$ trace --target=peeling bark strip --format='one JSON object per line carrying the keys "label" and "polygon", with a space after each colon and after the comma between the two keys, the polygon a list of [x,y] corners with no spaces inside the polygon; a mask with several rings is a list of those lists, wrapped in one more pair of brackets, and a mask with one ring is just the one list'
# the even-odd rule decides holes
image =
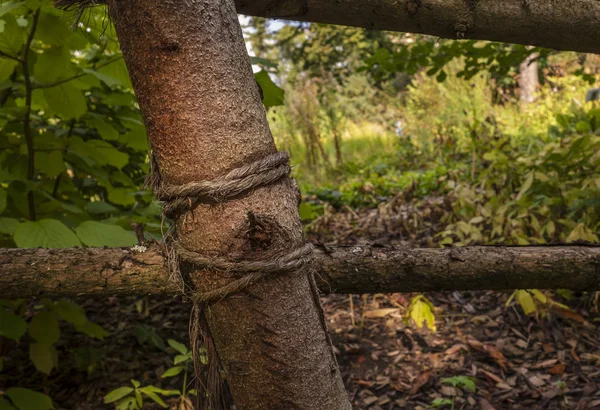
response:
{"label": "peeling bark strip", "polygon": [[[254,79],[233,0],[108,0],[109,12],[115,26],[139,103],[162,182],[170,186],[179,186],[200,181],[211,181],[232,170],[277,152]],[[325,330],[320,324],[320,304],[311,289],[308,270],[306,275],[279,275],[250,286],[245,293],[230,297],[207,308],[205,318],[237,409],[351,409]],[[219,256],[242,255],[243,259],[253,258],[266,260],[284,250],[300,247],[303,241],[294,186],[289,178],[282,178],[270,185],[257,188],[246,195],[221,204],[200,203],[176,219],[177,240],[185,249],[205,255]],[[182,264],[181,271],[189,277],[195,293],[204,293],[223,286],[239,275],[206,269],[196,270],[189,264]]]}
{"label": "peeling bark strip", "polygon": [[539,46],[553,49],[600,53],[600,2],[596,0],[391,0],[372,1],[367,0],[236,0],[238,13],[256,16],[361,27],[369,29],[386,30],[426,34],[453,39],[478,39]]}
{"label": "peeling bark strip", "polygon": [[[584,246],[470,247],[447,249],[402,248],[358,246],[316,249],[317,280],[320,290],[325,293],[384,293],[422,291],[537,289],[568,289],[586,291],[600,290],[600,247]],[[60,249],[0,249],[0,296],[10,298],[68,296],[82,294],[110,296],[140,294],[156,295],[181,294],[177,284],[170,280],[163,255],[155,246],[141,253],[132,250],[116,248]]]}

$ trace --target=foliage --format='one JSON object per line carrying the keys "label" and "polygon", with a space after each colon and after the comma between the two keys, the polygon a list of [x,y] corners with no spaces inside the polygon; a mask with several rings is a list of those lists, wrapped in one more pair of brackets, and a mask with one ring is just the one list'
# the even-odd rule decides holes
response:
{"label": "foliage", "polygon": [[[445,378],[441,380],[442,383],[447,384],[455,388],[462,389],[472,393],[476,392],[476,381],[473,377],[465,376],[455,376],[453,377]],[[435,408],[442,407],[448,405],[453,409],[455,408],[455,402],[456,394],[454,394],[451,399],[441,398],[437,398],[433,400],[431,406]]]}
{"label": "foliage", "polygon": [[412,319],[417,326],[417,327],[421,328],[426,325],[430,330],[435,332],[436,330],[434,311],[434,306],[424,295],[420,294],[413,298],[405,314],[406,320]]}
{"label": "foliage", "polygon": [[[173,359],[174,366],[168,369],[163,373],[162,378],[169,378],[177,376],[182,372],[184,373],[181,390],[165,390],[152,385],[142,387],[139,381],[132,379],[131,382],[133,387],[126,386],[115,389],[108,393],[104,398],[104,403],[115,403],[116,409],[121,410],[135,410],[143,408],[144,398],[145,396],[162,407],[165,408],[169,407],[164,400],[171,396],[178,396],[177,401],[177,408],[182,410],[191,409],[193,408],[190,397],[197,394],[196,389],[189,389],[188,376],[192,362],[192,352],[184,345],[172,339],[168,339],[168,344],[176,353]],[[200,362],[205,365],[207,362],[205,349],[200,349]]]}

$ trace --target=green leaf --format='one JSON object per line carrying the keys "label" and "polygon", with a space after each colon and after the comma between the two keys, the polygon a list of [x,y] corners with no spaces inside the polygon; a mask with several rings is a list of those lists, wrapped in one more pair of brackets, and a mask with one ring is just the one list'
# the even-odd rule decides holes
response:
{"label": "green leaf", "polygon": [[96,201],[94,202],[88,202],[87,207],[87,211],[92,214],[98,214],[111,213],[116,211],[119,209],[112,205],[102,201]]}
{"label": "green leaf", "polygon": [[0,397],[0,410],[18,410],[9,402],[1,396]]}
{"label": "green leaf", "polygon": [[47,44],[54,45],[66,45],[73,49],[79,49],[84,47],[87,42],[85,38],[79,29],[75,30],[70,27],[71,23],[72,23],[67,14],[56,15],[51,13],[50,11],[42,10],[39,19],[35,35],[35,38],[38,39]]}
{"label": "green leaf", "polygon": [[55,115],[59,116],[66,120],[71,119],[76,119],[83,115],[87,110],[87,105],[86,100],[80,89],[70,82],[68,82],[58,86],[42,89],[42,92],[47,104],[49,113]]}
{"label": "green leaf", "polygon": [[471,392],[476,392],[476,386],[475,381],[472,377],[466,376],[456,376],[448,378],[442,379],[442,383],[449,384],[454,387],[463,388]]}
{"label": "green leaf", "polygon": [[139,389],[139,390],[146,395],[155,402],[161,406],[161,407],[166,408],[168,407],[164,401],[150,388],[153,386],[149,386]]}
{"label": "green leaf", "polygon": [[534,173],[532,170],[527,176],[523,184],[522,185],[520,190],[516,198],[516,200],[520,200],[523,196],[531,187],[534,180]]}
{"label": "green leaf", "polygon": [[90,321],[86,321],[86,322],[80,325],[75,325],[76,330],[96,339],[102,340],[109,335],[108,331],[99,325],[95,323]]}
{"label": "green leaf", "polygon": [[120,136],[119,131],[112,126],[109,122],[105,121],[100,118],[95,117],[88,121],[91,126],[97,130],[101,137],[105,140],[118,140]]}
{"label": "green leaf", "polygon": [[48,311],[42,311],[35,315],[30,322],[29,327],[29,334],[38,342],[46,344],[52,344],[58,341],[60,336],[60,329],[58,319],[55,313]]}
{"label": "green leaf", "polygon": [[83,69],[83,71],[94,76],[99,80],[103,82],[109,87],[112,87],[123,84],[119,80],[109,75],[90,69]]}
{"label": "green leaf", "polygon": [[19,221],[13,218],[0,218],[0,233],[4,233],[10,235],[14,235],[18,225],[19,225]]}
{"label": "green leaf", "polygon": [[131,382],[134,387],[135,388],[137,389],[141,384],[138,380],[132,379],[131,378]]}
{"label": "green leaf", "polygon": [[15,314],[3,308],[0,308],[0,335],[17,341],[20,337],[24,335],[27,330],[27,323],[22,317]]}
{"label": "green leaf", "polygon": [[132,205],[136,203],[136,199],[134,195],[130,189],[124,188],[111,188],[108,193],[108,198],[110,202],[120,205],[127,206]]}
{"label": "green leaf", "polygon": [[116,401],[126,396],[135,390],[131,387],[120,387],[110,392],[105,396],[104,397],[104,403],[108,404]]}
{"label": "green leaf", "polygon": [[0,4],[0,17],[4,15],[13,9],[17,7],[21,6],[21,2],[6,2],[2,4]]}
{"label": "green leaf", "polygon": [[50,374],[52,369],[57,366],[58,362],[58,355],[56,350],[54,346],[50,344],[40,343],[31,343],[29,347],[29,356],[31,360],[34,364],[37,370],[45,374]]}
{"label": "green leaf", "polygon": [[146,325],[136,325],[134,328],[134,333],[139,344],[143,345],[147,343],[150,343],[156,347],[161,350],[165,350],[166,346],[163,340],[153,327]]}
{"label": "green leaf", "polygon": [[1,213],[6,209],[7,203],[7,194],[5,189],[1,187],[0,188],[0,213]]}
{"label": "green leaf", "polygon": [[64,320],[74,325],[82,325],[88,322],[85,311],[80,305],[67,299],[64,298],[55,303],[54,309],[57,314]]}
{"label": "green leaf", "polygon": [[106,141],[98,140],[90,140],[86,142],[87,153],[95,160],[98,165],[110,165],[120,169],[127,165],[129,159],[128,155],[120,151]]}
{"label": "green leaf", "polygon": [[169,339],[168,342],[169,346],[170,346],[178,352],[183,355],[186,355],[188,352],[188,350],[186,346],[172,339]]}
{"label": "green leaf", "polygon": [[263,92],[263,103],[265,107],[271,107],[275,106],[282,105],[284,101],[284,91],[273,82],[266,71],[263,70],[255,74],[255,77]]}
{"label": "green leaf", "polygon": [[109,77],[113,78],[121,84],[124,88],[131,89],[133,88],[131,84],[127,68],[123,59],[121,59],[113,63],[107,65],[97,70],[101,74],[103,74]]}
{"label": "green leaf", "polygon": [[137,245],[137,238],[133,231],[128,231],[117,225],[111,225],[94,221],[86,221],[79,225],[75,230],[81,241],[86,245],[92,247],[100,247],[104,246],[115,247],[122,247]]}
{"label": "green leaf", "polygon": [[185,368],[182,366],[174,366],[176,367],[172,367],[166,370],[161,377],[162,378],[174,377],[175,376],[179,374]]}
{"label": "green leaf", "polygon": [[176,355],[174,358],[174,364],[177,365],[184,362],[188,360],[190,358],[186,355]]}
{"label": "green leaf", "polygon": [[580,121],[576,123],[576,131],[579,133],[587,133],[591,132],[592,129],[590,123],[586,121]]}
{"label": "green leaf", "polygon": [[65,166],[62,151],[54,150],[49,152],[37,152],[35,158],[36,166],[38,166],[41,172],[45,174],[49,177],[55,177],[65,170]]}
{"label": "green leaf", "polygon": [[3,58],[0,57],[0,83],[4,81],[7,81],[18,65],[19,63],[16,61]]}
{"label": "green leaf", "polygon": [[126,397],[122,399],[117,403],[116,408],[118,410],[135,410],[139,409],[139,406],[137,405],[135,397],[131,396],[132,397]]}
{"label": "green leaf", "polygon": [[54,219],[44,219],[34,222],[30,221],[19,224],[15,232],[14,240],[18,247],[25,248],[33,248],[37,247],[52,248],[59,248],[81,246],[81,244],[75,233],[59,221]]}
{"label": "green leaf", "polygon": [[6,390],[5,395],[9,397],[13,404],[20,410],[47,410],[54,409],[52,401],[47,395],[29,389],[18,387],[13,387]]}
{"label": "green leaf", "polygon": [[71,62],[71,56],[70,51],[66,48],[61,46],[57,46],[45,49],[43,53],[37,55],[36,61],[33,74],[36,80],[43,85],[50,85],[60,80],[63,80],[71,77],[76,73]]}

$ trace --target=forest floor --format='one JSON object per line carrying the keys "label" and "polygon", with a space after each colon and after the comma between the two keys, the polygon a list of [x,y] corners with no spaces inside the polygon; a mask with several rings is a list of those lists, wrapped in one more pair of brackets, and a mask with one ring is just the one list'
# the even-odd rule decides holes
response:
{"label": "forest floor", "polygon": [[[417,328],[403,319],[412,294],[372,295],[364,296],[332,295],[321,298],[346,387],[355,409],[426,409],[436,401],[449,410],[453,400],[455,409],[600,409],[600,331],[595,324],[600,317],[588,295],[574,299],[571,304],[575,319],[554,316],[536,317],[525,316],[518,305],[505,306],[510,292],[477,291],[425,294],[435,307],[437,332]],[[173,365],[172,355],[164,350],[166,340],[174,339],[187,345],[190,308],[180,297],[160,299],[115,298],[78,298],[90,319],[103,326],[111,334],[103,341],[93,340],[64,325],[58,346],[60,367],[47,379],[29,365],[26,349],[14,347],[0,377],[0,385],[21,386],[43,391],[53,398],[57,408],[79,410],[115,408],[101,403],[103,396],[115,388],[129,385],[132,378],[167,389],[182,386],[182,375],[161,380],[163,372]],[[468,379],[448,379],[457,376],[473,377],[474,391],[465,386],[453,387],[450,383]],[[355,243],[361,240],[353,235],[346,235],[336,243]],[[381,236],[372,240],[396,243]]]}

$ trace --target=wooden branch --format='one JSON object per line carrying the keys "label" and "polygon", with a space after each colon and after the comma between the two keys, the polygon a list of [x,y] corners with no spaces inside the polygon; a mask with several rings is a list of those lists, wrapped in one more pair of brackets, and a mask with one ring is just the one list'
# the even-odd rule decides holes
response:
{"label": "wooden branch", "polygon": [[478,39],[540,46],[553,49],[600,53],[600,2],[596,0],[573,0],[569,1],[537,0],[383,0],[374,1],[370,0],[286,0],[282,1],[262,0],[236,0],[237,11],[242,14],[272,18],[353,26],[371,29],[419,33],[454,39]]}
{"label": "wooden branch", "polygon": [[[442,249],[377,247],[360,246],[318,248],[317,253],[317,279],[321,291],[328,293],[380,293],[455,290],[502,290],[520,288],[557,289],[561,288],[587,291],[600,290],[600,247],[586,246],[560,246],[502,247],[482,246]],[[157,295],[176,294],[181,291],[169,278],[162,253],[155,245],[142,252],[137,252],[130,248],[0,249],[0,296],[8,298],[43,296],[72,296],[80,294],[113,295],[149,294]]]}

